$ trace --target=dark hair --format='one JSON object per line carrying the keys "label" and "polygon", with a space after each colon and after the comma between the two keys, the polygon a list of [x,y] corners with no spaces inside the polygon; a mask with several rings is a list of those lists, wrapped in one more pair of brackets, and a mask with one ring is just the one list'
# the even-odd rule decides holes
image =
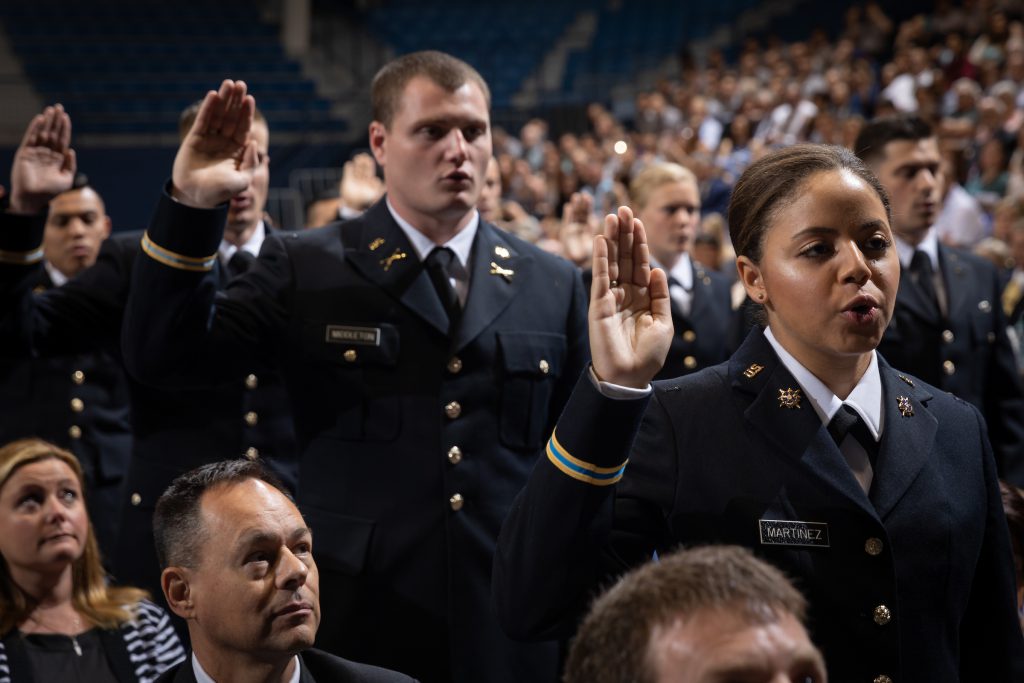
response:
{"label": "dark hair", "polygon": [[491,101],[490,91],[483,77],[469,64],[453,56],[439,51],[429,50],[407,54],[389,62],[379,70],[372,81],[371,90],[372,112],[373,120],[381,122],[388,129],[400,105],[402,96],[409,81],[418,76],[424,76],[449,92],[453,92],[468,82],[474,83],[480,88],[489,109]]}
{"label": "dark hair", "polygon": [[154,537],[157,555],[161,568],[172,566],[195,567],[198,561],[198,551],[206,536],[201,517],[201,498],[206,492],[215,487],[242,482],[251,479],[260,480],[274,487],[291,500],[291,495],[277,477],[258,461],[236,459],[207,464],[176,477],[157,501],[153,518]]}
{"label": "dark hair", "polygon": [[913,115],[894,115],[877,118],[865,124],[861,129],[854,143],[854,150],[858,157],[866,163],[872,164],[884,157],[886,145],[893,141],[916,141],[930,138],[935,135],[930,124],[921,117]]}
{"label": "dark hair", "polygon": [[[183,140],[192,128],[201,106],[204,100],[200,99],[186,107],[181,113],[178,120],[178,127],[179,139]],[[254,111],[254,122],[261,122],[267,125],[266,118],[257,106]]]}
{"label": "dark hair", "polygon": [[654,680],[648,656],[652,632],[680,618],[687,619],[702,609],[726,609],[752,624],[769,624],[789,613],[803,623],[807,608],[806,601],[780,570],[755,557],[749,550],[735,546],[705,546],[666,555],[627,574],[595,601],[571,645],[564,679],[565,683],[646,683]]}
{"label": "dark hair", "polygon": [[1024,493],[1021,489],[1000,480],[1000,490],[1004,512],[1007,520],[1010,535],[1016,580],[1018,587],[1024,579]]}
{"label": "dark hair", "polygon": [[731,239],[737,255],[746,256],[756,263],[760,262],[765,235],[777,209],[799,194],[809,177],[822,172],[847,170],[859,177],[875,191],[885,208],[887,217],[891,219],[888,195],[878,180],[865,163],[846,148],[834,145],[801,144],[785,148],[767,155],[750,165],[742,174],[733,189],[728,212],[728,220]]}

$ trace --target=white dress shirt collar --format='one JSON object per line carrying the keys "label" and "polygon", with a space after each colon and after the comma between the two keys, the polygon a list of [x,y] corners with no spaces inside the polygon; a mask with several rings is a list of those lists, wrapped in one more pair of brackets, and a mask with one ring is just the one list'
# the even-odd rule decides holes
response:
{"label": "white dress shirt collar", "polygon": [[915,247],[895,236],[895,241],[899,258],[903,269],[909,269],[915,250],[921,250],[928,256],[931,262],[933,272],[938,273],[940,269],[938,254],[938,240],[935,230],[930,228],[922,242]]}
{"label": "white dress shirt collar", "polygon": [[[197,683],[217,683],[214,679],[207,674],[199,662],[193,651],[191,658],[191,662]],[[295,657],[295,666],[292,674],[287,683],[299,683],[300,677],[300,673],[301,661],[297,655]]]}
{"label": "white dress shirt collar", "polygon": [[[265,223],[261,220],[257,225],[249,239],[239,248],[250,253],[254,256],[258,256],[261,247],[266,235]],[[222,263],[226,265],[234,255],[238,251],[239,247],[222,239],[218,252]]]}
{"label": "white dress shirt collar", "polygon": [[689,253],[682,253],[675,264],[667,274],[673,278],[686,290],[692,290],[693,286],[693,268],[691,259]]}
{"label": "white dress shirt collar", "polygon": [[764,334],[783,364],[800,386],[824,425],[828,425],[832,418],[844,403],[854,409],[862,418],[876,441],[880,439],[882,428],[881,418],[882,390],[879,367],[876,352],[872,350],[870,363],[867,369],[845,401],[840,399],[781,345],[771,332],[770,327],[766,327]]}
{"label": "white dress shirt collar", "polygon": [[52,282],[55,287],[62,286],[70,279],[60,271],[47,260],[44,260],[44,267]]}
{"label": "white dress shirt collar", "polygon": [[[468,265],[474,238],[480,222],[479,213],[474,209],[470,222],[447,242],[441,246],[450,248],[454,253],[463,269],[468,273]],[[386,199],[386,205],[392,216],[412,245],[421,261],[437,246],[434,242],[414,226],[400,216],[391,204],[389,199]]]}

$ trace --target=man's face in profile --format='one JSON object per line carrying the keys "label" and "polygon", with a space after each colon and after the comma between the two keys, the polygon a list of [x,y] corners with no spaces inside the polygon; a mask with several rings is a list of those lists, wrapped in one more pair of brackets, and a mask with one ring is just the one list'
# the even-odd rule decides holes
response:
{"label": "man's face in profile", "polygon": [[768,616],[763,620],[752,620],[738,610],[703,608],[685,618],[681,617],[669,625],[654,628],[649,642],[648,659],[659,683],[826,683],[827,676],[822,656],[811,642],[805,629],[792,614],[784,613],[775,618]]}
{"label": "man's face in profile", "polygon": [[904,240],[916,244],[935,221],[942,206],[942,188],[941,159],[937,139],[933,137],[919,140],[892,140],[884,146],[881,160],[872,163],[872,169],[890,196],[893,232]]}
{"label": "man's face in profile", "polygon": [[200,502],[204,533],[196,569],[188,569],[190,597],[194,611],[190,619],[193,648],[201,658],[207,649],[227,650],[244,653],[257,659],[273,661],[291,656],[313,645],[320,619],[318,573],[312,554],[312,536],[296,506],[276,489],[262,481],[249,479],[242,482],[217,486],[205,492]]}

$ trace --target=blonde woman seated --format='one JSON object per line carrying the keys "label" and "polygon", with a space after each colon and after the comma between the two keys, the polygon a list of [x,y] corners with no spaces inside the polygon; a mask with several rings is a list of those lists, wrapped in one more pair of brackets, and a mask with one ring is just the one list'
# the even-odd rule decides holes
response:
{"label": "blonde woman seated", "polygon": [[0,448],[0,659],[0,683],[79,681],[93,683],[150,681],[185,657],[184,651],[165,611],[147,600],[145,592],[137,588],[109,586],[100,562],[99,551],[83,498],[83,475],[79,462],[71,453],[40,440],[26,438]]}

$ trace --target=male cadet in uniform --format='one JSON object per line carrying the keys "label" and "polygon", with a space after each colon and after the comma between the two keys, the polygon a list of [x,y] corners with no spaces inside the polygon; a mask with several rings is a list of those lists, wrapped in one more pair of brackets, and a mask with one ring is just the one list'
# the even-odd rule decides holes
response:
{"label": "male cadet in uniform", "polygon": [[[72,451],[81,462],[85,475],[90,515],[104,559],[110,559],[116,539],[116,525],[122,502],[121,485],[130,457],[132,442],[127,381],[119,360],[100,350],[43,358],[12,358],[0,360],[0,445],[22,437],[38,436]],[[110,235],[111,222],[102,199],[82,175],[78,175],[70,189],[55,196],[49,203],[42,243],[43,268],[36,269],[25,285],[37,294],[61,286],[95,263],[103,241]],[[16,207],[23,200],[18,196],[14,200]]]}
{"label": "male cadet in uniform", "polygon": [[879,118],[865,125],[855,143],[855,152],[870,166],[889,194],[892,207],[892,226],[902,270],[894,315],[878,349],[893,367],[908,372],[977,406],[985,416],[1001,477],[1019,486],[1024,484],[1024,397],[1001,306],[1001,289],[996,269],[984,259],[940,243],[932,226],[941,208],[941,159],[938,142],[929,124],[914,115]]}
{"label": "male cadet in uniform", "polygon": [[[152,542],[152,511],[157,498],[175,476],[199,465],[227,457],[266,458],[268,464],[293,488],[297,478],[297,446],[283,385],[269,373],[253,369],[259,364],[251,364],[237,381],[211,388],[164,391],[129,380],[131,423],[134,440],[121,494],[120,515],[108,521],[116,526],[117,544],[105,548],[118,581],[143,587],[159,596],[159,570]],[[63,286],[32,295],[33,284],[43,271],[38,246],[42,238],[47,200],[72,185],[65,165],[73,169],[73,151],[70,146],[70,119],[58,104],[34,119],[17,154],[12,177],[12,210],[0,216],[0,342],[4,354],[24,357],[30,354],[46,356],[102,350],[121,361],[121,326],[133,268],[141,250],[139,233],[115,234],[105,242],[95,263]],[[267,126],[258,115],[252,129],[257,156],[251,184],[240,189],[241,199],[233,203],[227,240],[255,232],[261,221],[267,185]],[[70,380],[88,385],[96,376],[88,369],[78,373],[68,370]],[[217,287],[228,279],[221,272],[229,262],[219,263]],[[236,243],[244,249],[259,249],[250,239]],[[91,404],[83,398],[86,415]]]}
{"label": "male cadet in uniform", "polygon": [[628,681],[651,683],[719,683],[723,681],[745,681],[751,683],[827,683],[823,656],[813,644],[805,628],[806,600],[778,568],[756,558],[749,550],[735,546],[706,546],[673,552],[626,574],[594,603],[573,640],[566,667],[564,683],[620,683]]}
{"label": "male cadet in uniform", "polygon": [[385,177],[386,196],[357,220],[268,239],[255,266],[215,300],[209,267],[220,238],[225,200],[246,183],[256,157],[248,133],[253,101],[242,82],[225,81],[218,92],[210,92],[174,163],[172,194],[163,196],[143,245],[149,259],[139,259],[125,326],[128,367],[146,381],[167,383],[239,371],[240,351],[272,350],[285,374],[302,450],[298,500],[318,539],[325,617],[317,645],[336,654],[399,670],[425,681],[555,681],[558,672],[555,643],[518,644],[501,633],[490,599],[490,571],[497,532],[510,504],[536,462],[537,452],[588,358],[584,295],[578,271],[570,265],[479,220],[475,208],[491,150],[488,86],[474,69],[447,54],[427,52],[407,55],[387,64],[374,79],[370,145]]}
{"label": "male cadet in uniform", "polygon": [[176,478],[159,499],[154,516],[155,537],[162,568],[161,583],[167,603],[177,615],[187,620],[193,656],[163,674],[158,681],[181,683],[414,683],[405,675],[349,661],[311,648],[320,620],[319,579],[311,531],[280,483],[256,461],[231,460],[205,465]]}

